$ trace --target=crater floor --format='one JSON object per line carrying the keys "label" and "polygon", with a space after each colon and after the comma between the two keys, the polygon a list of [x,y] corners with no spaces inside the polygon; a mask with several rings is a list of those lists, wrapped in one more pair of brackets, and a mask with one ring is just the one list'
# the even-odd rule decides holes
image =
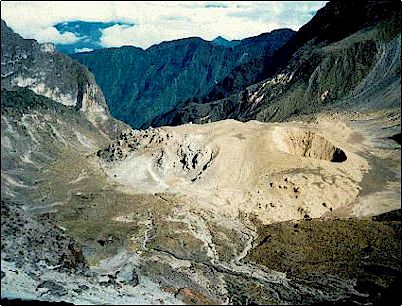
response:
{"label": "crater floor", "polygon": [[235,219],[239,214],[254,215],[264,224],[287,220],[316,218],[355,201],[361,189],[360,183],[369,169],[368,161],[358,153],[363,150],[363,144],[356,143],[350,136],[356,132],[343,123],[339,122],[334,124],[289,122],[280,124],[251,121],[244,123],[233,120],[226,120],[202,125],[189,124],[172,128],[166,127],[125,134],[108,148],[99,152],[109,179],[121,185],[121,189],[126,192],[145,193],[166,192],[175,194],[188,199],[188,205]]}

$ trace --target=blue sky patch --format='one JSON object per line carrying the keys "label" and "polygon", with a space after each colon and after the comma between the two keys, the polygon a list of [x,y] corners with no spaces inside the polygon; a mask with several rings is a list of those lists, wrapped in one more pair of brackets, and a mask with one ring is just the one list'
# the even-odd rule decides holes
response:
{"label": "blue sky patch", "polygon": [[134,24],[125,23],[119,22],[98,22],[76,21],[72,21],[66,22],[59,23],[54,26],[59,32],[61,34],[68,32],[72,33],[76,36],[80,38],[77,42],[70,44],[56,44],[56,48],[61,52],[69,54],[80,52],[87,52],[93,50],[102,48],[100,41],[102,34],[101,30],[117,25],[133,26]]}

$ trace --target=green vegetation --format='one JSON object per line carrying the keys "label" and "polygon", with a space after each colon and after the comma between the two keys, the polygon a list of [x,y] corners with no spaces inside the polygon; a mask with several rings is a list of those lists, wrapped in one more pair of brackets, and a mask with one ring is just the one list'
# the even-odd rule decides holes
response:
{"label": "green vegetation", "polygon": [[62,113],[71,112],[72,109],[43,96],[35,94],[34,92],[28,89],[24,88],[19,88],[14,91],[10,91],[3,89],[1,91],[1,114],[5,115],[13,113],[14,114],[18,114],[20,116],[27,111],[31,109],[35,109],[50,110],[55,112]]}
{"label": "green vegetation", "polygon": [[[216,45],[198,38],[191,38],[162,43],[143,50],[139,48],[131,47],[112,48],[99,50],[93,52],[71,55],[76,59],[88,67],[93,73],[105,96],[112,115],[136,128],[149,123],[155,117],[170,110],[178,104],[193,97],[205,97],[218,82],[223,81],[225,86],[229,90],[240,88],[244,89],[244,81],[251,85],[255,80],[256,74],[261,71],[262,57],[271,54],[280,47],[295,33],[287,28],[244,40],[233,48]],[[242,72],[235,79],[225,78],[234,71]],[[254,62],[250,67],[249,62]]]}

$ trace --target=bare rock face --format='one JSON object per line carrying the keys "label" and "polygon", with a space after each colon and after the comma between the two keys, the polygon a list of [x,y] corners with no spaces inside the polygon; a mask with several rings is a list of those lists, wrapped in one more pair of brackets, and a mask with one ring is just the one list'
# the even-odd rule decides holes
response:
{"label": "bare rock face", "polygon": [[63,54],[57,52],[53,44],[48,43],[44,44],[40,44],[31,39],[24,39],[9,28],[3,20],[1,22],[1,63],[2,67],[1,82],[2,89],[13,90],[20,87],[28,88],[40,95],[42,95],[62,104],[82,111],[91,122],[106,132],[116,132],[118,125],[110,116],[109,110],[102,92],[98,85],[97,85],[93,76],[86,67]]}

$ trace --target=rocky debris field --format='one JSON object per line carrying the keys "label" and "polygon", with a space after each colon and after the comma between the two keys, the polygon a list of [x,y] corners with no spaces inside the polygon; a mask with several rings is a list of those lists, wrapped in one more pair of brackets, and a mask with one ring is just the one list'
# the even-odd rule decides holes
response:
{"label": "rocky debris field", "polygon": [[[320,303],[342,301],[375,301],[367,292],[385,292],[394,285],[398,257],[395,226],[366,220],[373,216],[400,208],[400,145],[390,137],[400,133],[400,114],[396,111],[371,112],[350,114],[333,112],[315,117],[300,118],[304,122],[268,123],[253,121],[245,123],[229,120],[202,125],[191,124],[138,131],[126,129],[117,140],[111,142],[76,111],[72,111],[24,90],[2,95],[2,138],[2,217],[2,259],[2,298],[87,303],[169,304],[190,303],[245,304]],[[364,259],[366,243],[357,244],[354,237],[375,237],[389,244],[389,252],[379,241],[372,258]],[[350,254],[341,252],[349,249],[357,250],[350,262],[366,262],[368,267],[338,269]],[[391,276],[387,281],[376,272],[380,268],[372,264],[378,258],[386,260],[386,268]],[[297,222],[303,230],[302,241],[312,240],[311,246],[295,239],[292,225]],[[279,242],[288,240],[292,248],[282,257],[272,251],[283,249]],[[281,233],[278,241],[272,240],[272,249],[263,233],[272,231]],[[308,226],[320,220],[325,238]],[[328,252],[320,253],[314,252],[323,242]],[[369,284],[359,286],[362,276],[368,276]],[[10,100],[17,97],[19,105],[13,108]],[[275,264],[275,258],[284,258],[283,265]],[[70,129],[69,119],[78,124]],[[302,265],[299,256],[304,256],[306,263]],[[327,255],[336,250],[334,259]],[[332,260],[332,265],[318,264]],[[341,243],[354,246],[343,248]],[[272,258],[268,264],[263,258]]]}
{"label": "rocky debris field", "polygon": [[[292,122],[280,124],[252,122],[244,123],[231,120],[203,125],[184,125],[180,127],[151,129],[141,131],[125,130],[118,139],[103,147],[104,142],[88,147],[61,134],[57,141],[65,140],[65,145],[54,141],[54,159],[32,159],[38,169],[30,177],[18,176],[18,181],[11,170],[2,175],[2,183],[11,190],[3,212],[11,217],[3,220],[2,231],[8,235],[2,242],[2,286],[7,294],[2,293],[2,298],[19,298],[80,303],[115,303],[262,304],[339,303],[343,302],[368,303],[385,298],[398,280],[400,254],[398,250],[400,223],[392,215],[376,217],[379,221],[370,221],[371,217],[400,207],[400,175],[400,145],[387,137],[398,133],[398,116],[392,113],[340,114],[330,113],[304,120],[311,123]],[[40,129],[31,131],[36,139],[44,138],[44,132]],[[3,120],[7,131],[16,130],[12,122]],[[25,194],[23,206],[12,195]],[[42,240],[46,241],[43,249],[32,248]],[[40,178],[35,188],[29,189],[32,180],[38,180],[38,174]],[[378,181],[389,186],[386,191],[378,186]],[[33,164],[21,161],[21,165],[29,168]],[[24,256],[16,256],[15,250],[23,252]],[[11,151],[5,158],[16,158]],[[59,271],[64,263],[67,267],[65,272]],[[37,150],[46,150],[41,145],[36,145]],[[17,213],[21,220],[13,223]],[[369,207],[365,199],[373,199]],[[380,196],[382,201],[373,201]]]}
{"label": "rocky debris field", "polygon": [[46,220],[46,214],[39,220],[25,211],[16,203],[2,200],[1,205],[2,217],[1,221],[2,237],[1,241],[2,249],[2,260],[15,262],[16,266],[20,268],[26,264],[31,264],[35,265],[41,263],[51,266],[60,271],[73,269],[84,270],[87,266],[80,247],[71,238],[66,236],[62,230],[56,225]]}
{"label": "rocky debris field", "polygon": [[1,205],[2,214],[1,233],[1,266],[2,300],[6,304],[14,304],[18,302],[18,298],[23,300],[62,301],[75,304],[80,303],[96,304],[100,303],[125,304],[162,304],[162,301],[178,304],[180,302],[172,295],[161,291],[156,284],[145,278],[139,283],[136,267],[131,263],[126,263],[117,267],[114,271],[106,271],[102,269],[102,264],[97,268],[90,268],[83,255],[81,247],[72,238],[67,236],[64,229],[56,225],[49,214],[37,217],[27,213],[15,203],[2,200]]}

